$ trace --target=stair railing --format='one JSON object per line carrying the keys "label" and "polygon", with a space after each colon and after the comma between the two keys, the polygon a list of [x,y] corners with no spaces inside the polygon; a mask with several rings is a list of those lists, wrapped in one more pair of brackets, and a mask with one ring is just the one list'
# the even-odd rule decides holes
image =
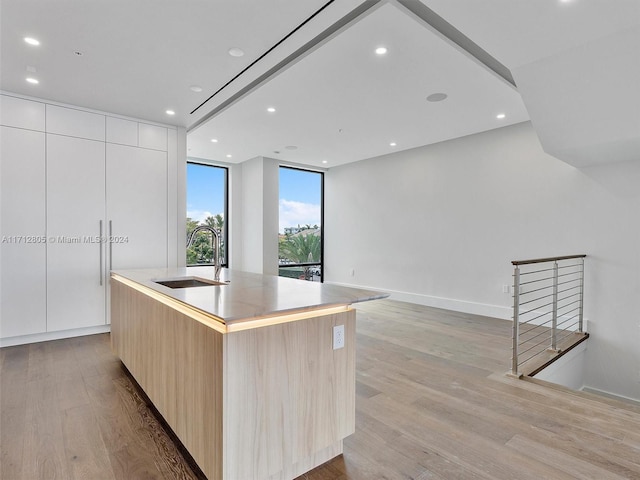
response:
{"label": "stair railing", "polygon": [[513,340],[511,373],[519,377],[521,366],[527,362],[534,361],[536,357],[546,352],[559,352],[562,341],[576,332],[583,332],[584,268],[585,255],[574,255],[512,261],[514,266],[513,283]]}

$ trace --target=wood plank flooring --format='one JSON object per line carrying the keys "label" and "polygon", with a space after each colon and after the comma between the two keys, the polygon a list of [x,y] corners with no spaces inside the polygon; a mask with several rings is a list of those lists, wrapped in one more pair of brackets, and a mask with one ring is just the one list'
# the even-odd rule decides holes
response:
{"label": "wood plank flooring", "polygon": [[[510,322],[385,300],[358,305],[356,432],[345,440],[345,454],[299,478],[311,480],[430,479],[640,479],[640,407],[566,389],[534,380],[517,380],[504,375],[510,365]],[[117,358],[110,351],[108,334],[0,349],[0,476],[3,480],[78,479],[192,479],[199,477],[154,415]]]}

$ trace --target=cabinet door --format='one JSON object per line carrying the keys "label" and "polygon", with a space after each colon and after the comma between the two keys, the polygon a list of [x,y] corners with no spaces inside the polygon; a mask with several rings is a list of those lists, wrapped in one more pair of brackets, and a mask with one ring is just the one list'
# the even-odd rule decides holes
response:
{"label": "cabinet door", "polygon": [[122,269],[164,267],[167,263],[167,153],[163,152],[121,145],[107,144],[107,218],[110,224],[109,269]]}
{"label": "cabinet door", "polygon": [[[49,240],[47,247],[47,275],[48,331],[64,330],[105,324],[105,286],[104,244],[95,238],[100,235],[100,221],[104,222],[105,210],[105,143],[97,141],[48,134],[47,139],[47,228]],[[103,235],[106,227],[102,223]]]}
{"label": "cabinet door", "polygon": [[0,335],[2,338],[46,332],[46,275],[45,186],[45,133],[0,126],[0,236],[2,240],[0,247]]}

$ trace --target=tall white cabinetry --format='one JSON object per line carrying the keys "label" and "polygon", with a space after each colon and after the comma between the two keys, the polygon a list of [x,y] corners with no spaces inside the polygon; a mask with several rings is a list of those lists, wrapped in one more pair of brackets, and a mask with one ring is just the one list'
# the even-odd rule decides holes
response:
{"label": "tall white cabinetry", "polygon": [[[1,152],[0,163],[1,208],[0,231],[3,240],[0,251],[0,340],[4,345],[87,333],[96,328],[108,328],[108,286],[110,269],[157,267],[168,266],[170,194],[170,162],[177,162],[177,152],[168,152],[169,148],[176,145],[176,130],[164,127],[7,95],[0,95]],[[13,341],[20,336],[25,341]]]}
{"label": "tall white cabinetry", "polygon": [[123,145],[107,144],[107,218],[110,241],[108,245],[109,269],[137,268],[150,268],[167,265],[167,152],[143,149]]}
{"label": "tall white cabinetry", "polygon": [[55,331],[105,324],[105,283],[104,246],[101,238],[104,234],[105,202],[105,143],[94,140],[47,134],[47,234],[49,238],[47,246],[47,331]]}
{"label": "tall white cabinetry", "polygon": [[[0,126],[0,236],[2,240],[0,247],[0,337],[10,337],[37,333],[46,330],[46,230],[45,207],[45,133],[24,128]],[[26,106],[37,110],[38,104]],[[37,121],[35,126],[27,124],[23,126],[39,127]],[[14,124],[22,124],[15,119]]]}

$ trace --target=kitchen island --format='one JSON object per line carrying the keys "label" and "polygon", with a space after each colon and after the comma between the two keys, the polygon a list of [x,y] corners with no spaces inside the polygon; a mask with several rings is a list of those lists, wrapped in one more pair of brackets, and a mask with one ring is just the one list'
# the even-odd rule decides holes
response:
{"label": "kitchen island", "polygon": [[292,479],[342,453],[342,441],[355,430],[355,311],[350,307],[354,303],[386,297],[384,293],[223,269],[220,282],[214,282],[214,267],[191,267],[117,271],[111,273],[111,336],[113,349],[209,480]]}

